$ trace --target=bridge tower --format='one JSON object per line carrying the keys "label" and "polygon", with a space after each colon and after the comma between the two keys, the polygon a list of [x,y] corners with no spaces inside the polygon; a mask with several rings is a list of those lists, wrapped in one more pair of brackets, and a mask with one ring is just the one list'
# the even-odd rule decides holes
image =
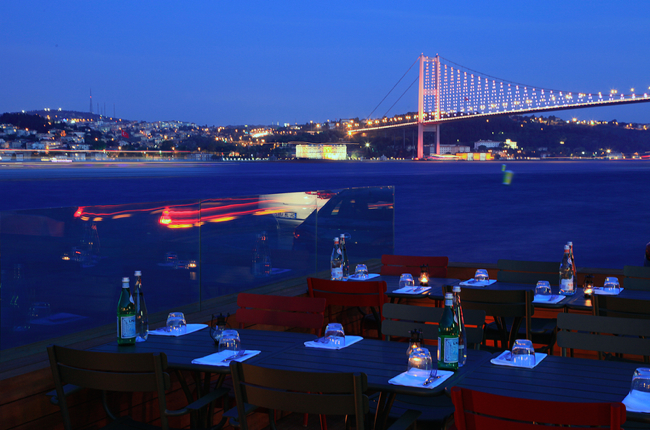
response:
{"label": "bridge tower", "polygon": [[440,119],[440,100],[439,96],[440,86],[440,58],[437,54],[434,58],[427,57],[422,54],[419,58],[420,62],[419,77],[418,106],[418,138],[417,159],[424,159],[423,140],[424,132],[435,132],[436,136],[436,154],[440,154],[440,124],[424,124],[425,120],[428,115],[425,114],[425,102],[435,121]]}

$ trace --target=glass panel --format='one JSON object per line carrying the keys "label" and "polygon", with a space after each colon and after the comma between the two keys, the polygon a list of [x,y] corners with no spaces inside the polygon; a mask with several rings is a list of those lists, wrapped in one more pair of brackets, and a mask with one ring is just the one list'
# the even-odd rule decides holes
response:
{"label": "glass panel", "polygon": [[[0,234],[2,282],[0,350],[10,348],[115,323],[116,305],[120,290],[122,277],[129,277],[133,285],[135,270],[141,270],[149,312],[153,313],[188,304],[197,303],[199,299],[199,279],[192,280],[188,260],[198,259],[198,229],[173,229],[165,225],[164,212],[170,205],[163,203],[143,203],[138,204],[49,209],[0,213]],[[193,210],[198,214],[198,201],[174,204]]]}

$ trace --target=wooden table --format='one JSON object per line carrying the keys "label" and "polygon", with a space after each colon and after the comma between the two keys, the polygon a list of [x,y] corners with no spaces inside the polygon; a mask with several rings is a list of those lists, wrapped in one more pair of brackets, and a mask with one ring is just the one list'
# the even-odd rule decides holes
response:
{"label": "wooden table", "polygon": [[[490,359],[491,354],[485,351],[469,350],[467,364],[441,385],[432,389],[409,387],[398,385],[392,385],[388,381],[406,370],[407,364],[406,350],[408,343],[383,341],[375,339],[366,339],[340,350],[331,350],[305,347],[304,342],[315,339],[315,335],[278,331],[248,330],[239,330],[243,348],[263,351],[245,362],[271,368],[326,372],[362,372],[367,375],[369,390],[381,392],[376,419],[376,428],[383,428],[396,394],[405,394],[423,396],[432,396],[443,395],[446,388],[456,383],[460,377]],[[150,336],[146,342],[138,343],[134,346],[119,346],[113,342],[92,348],[93,351],[128,353],[151,352],[164,352],[167,356],[170,368],[174,369],[205,373],[209,384],[209,375],[214,374],[227,375],[231,370],[226,366],[212,366],[191,364],[192,359],[202,357],[218,351],[206,329],[179,337]],[[435,347],[430,349],[434,359],[435,366]]]}
{"label": "wooden table", "polygon": [[[642,363],[632,363],[553,356],[547,356],[533,369],[518,368],[491,364],[489,360],[483,362],[471,371],[459,376],[456,386],[500,395],[522,398],[542,400],[572,402],[621,402],[629,391],[634,370],[639,367],[648,367]],[[627,418],[631,421],[650,422],[650,414],[627,412]],[[575,413],[579,413],[578,405]]]}

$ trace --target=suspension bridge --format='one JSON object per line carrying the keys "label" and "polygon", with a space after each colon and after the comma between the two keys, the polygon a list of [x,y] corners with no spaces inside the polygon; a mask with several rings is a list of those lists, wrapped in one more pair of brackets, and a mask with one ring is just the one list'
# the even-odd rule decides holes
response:
{"label": "suspension bridge", "polygon": [[595,93],[565,91],[522,84],[494,77],[465,67],[440,57],[428,57],[421,54],[409,70],[419,61],[418,115],[406,115],[394,118],[368,119],[352,126],[348,132],[351,135],[356,133],[397,127],[418,126],[418,134],[417,159],[424,159],[423,142],[424,132],[436,132],[436,154],[440,154],[440,125],[447,122],[487,117],[499,115],[530,114],[550,111],[646,102],[650,102],[650,96],[647,91],[639,95],[632,89],[626,94],[613,90]]}

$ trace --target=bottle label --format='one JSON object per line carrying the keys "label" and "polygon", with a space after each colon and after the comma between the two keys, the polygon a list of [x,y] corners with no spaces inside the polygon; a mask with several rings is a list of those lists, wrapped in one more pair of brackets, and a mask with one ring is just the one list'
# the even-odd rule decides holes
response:
{"label": "bottle label", "polygon": [[438,345],[439,351],[438,356],[438,360],[444,363],[457,363],[459,350],[458,337],[452,336],[454,337],[438,337]]}
{"label": "bottle label", "polygon": [[573,291],[574,289],[574,284],[573,279],[562,279],[560,285],[560,289],[563,291]]}
{"label": "bottle label", "polygon": [[331,274],[332,280],[341,280],[343,276],[343,269],[340,267],[336,267],[338,268],[332,268],[331,270]]}
{"label": "bottle label", "polygon": [[136,335],[135,314],[130,316],[118,317],[118,332],[120,335],[119,337],[123,339],[129,339],[134,338]]}

